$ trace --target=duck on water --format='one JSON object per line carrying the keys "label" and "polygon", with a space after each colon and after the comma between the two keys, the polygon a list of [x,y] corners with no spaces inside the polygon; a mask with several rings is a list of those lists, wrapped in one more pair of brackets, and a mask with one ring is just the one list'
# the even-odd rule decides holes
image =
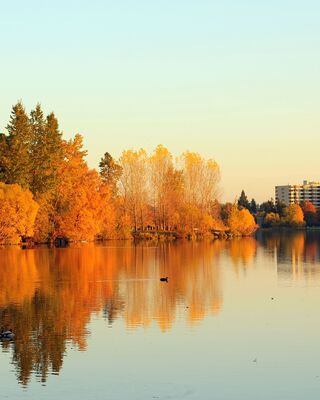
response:
{"label": "duck on water", "polygon": [[14,339],[15,335],[12,330],[13,329],[10,329],[6,331],[2,330],[0,334],[0,340],[10,340]]}

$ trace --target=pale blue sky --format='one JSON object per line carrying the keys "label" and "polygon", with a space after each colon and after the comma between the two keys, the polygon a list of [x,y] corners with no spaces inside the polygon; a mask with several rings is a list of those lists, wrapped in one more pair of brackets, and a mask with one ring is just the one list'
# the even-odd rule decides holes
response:
{"label": "pale blue sky", "polygon": [[0,130],[4,130],[12,105],[21,98],[28,110],[40,101],[46,113],[54,109],[66,138],[78,132],[84,134],[90,166],[96,167],[102,154],[107,150],[117,158],[123,149],[144,147],[150,151],[159,143],[165,144],[176,156],[186,149],[197,151],[220,162],[222,173],[222,199],[233,200],[243,187],[250,196],[261,200],[273,196],[273,185],[309,179],[320,180],[319,134],[320,122],[319,110],[320,90],[320,5],[319,1],[269,0],[235,0],[217,1],[213,0],[111,1],[0,1],[1,7],[0,42],[0,72]]}

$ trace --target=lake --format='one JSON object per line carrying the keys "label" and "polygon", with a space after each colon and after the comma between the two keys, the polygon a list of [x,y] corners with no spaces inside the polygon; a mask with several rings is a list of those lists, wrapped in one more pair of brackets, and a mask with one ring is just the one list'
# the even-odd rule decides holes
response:
{"label": "lake", "polygon": [[[24,250],[14,247],[0,249],[0,327],[13,329],[16,335],[15,341],[0,341],[0,398],[19,399],[185,399],[319,399],[320,392],[320,232],[258,232],[256,237],[212,242],[138,243],[110,241],[102,244],[82,244],[60,249],[37,248]],[[167,277],[169,282],[160,282],[160,277]]]}

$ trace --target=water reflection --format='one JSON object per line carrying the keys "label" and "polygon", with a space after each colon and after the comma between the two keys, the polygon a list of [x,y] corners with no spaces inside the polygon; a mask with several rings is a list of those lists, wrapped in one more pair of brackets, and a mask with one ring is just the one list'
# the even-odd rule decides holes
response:
{"label": "water reflection", "polygon": [[[265,268],[269,260],[276,260],[279,277],[284,274],[297,276],[308,274],[313,277],[318,274],[318,264],[320,257],[319,234],[310,235],[303,232],[292,234],[284,232],[277,234],[261,233],[257,239],[251,238],[227,241],[163,243],[158,245],[143,243],[136,245],[126,242],[95,246],[90,244],[63,249],[47,249],[21,250],[17,248],[1,249],[0,264],[0,327],[13,328],[17,339],[13,342],[1,342],[2,350],[10,352],[19,382],[26,386],[33,373],[42,382],[46,382],[48,374],[58,374],[62,368],[63,360],[69,347],[74,347],[82,351],[86,350],[88,334],[88,325],[93,316],[101,317],[111,326],[119,319],[124,320],[128,329],[146,328],[156,323],[162,332],[170,330],[176,320],[180,319],[192,326],[198,323],[207,315],[216,315],[221,311],[223,304],[224,271],[238,275],[240,271],[250,271],[257,267]],[[169,276],[169,283],[159,283],[160,276]],[[257,263],[258,257],[262,257],[262,262]]]}
{"label": "water reflection", "polygon": [[298,280],[302,278],[307,278],[314,279],[315,277],[319,277],[320,270],[319,266],[320,260],[320,233],[316,231],[281,231],[277,232],[266,232],[262,235],[259,238],[264,247],[270,251],[274,256],[276,260],[278,277],[281,279],[287,279]]}
{"label": "water reflection", "polygon": [[[101,312],[110,325],[121,315],[130,329],[139,326],[148,327],[155,320],[162,331],[170,329],[179,312],[183,312],[190,324],[204,317],[206,313],[218,313],[222,303],[222,296],[220,270],[217,261],[223,245],[219,242],[212,244],[163,244],[158,246],[142,244],[136,246],[126,243],[119,246],[99,246],[89,245],[64,249],[39,249],[23,251],[15,248],[1,250],[0,267],[0,323],[5,329],[12,327],[16,334],[16,340],[12,343],[0,343],[4,350],[11,348],[19,382],[25,385],[34,371],[42,382],[46,381],[48,373],[56,373],[60,371],[68,342],[82,350],[86,349],[87,326],[93,313]],[[158,281],[160,276],[170,276],[169,284],[162,284]]]}

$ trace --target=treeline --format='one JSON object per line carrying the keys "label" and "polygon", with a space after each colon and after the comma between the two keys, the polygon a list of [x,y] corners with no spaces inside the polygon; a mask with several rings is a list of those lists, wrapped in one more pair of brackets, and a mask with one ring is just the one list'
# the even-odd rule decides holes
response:
{"label": "treeline", "polygon": [[292,204],[286,207],[286,204],[279,202],[275,203],[272,199],[262,203],[260,205],[253,199],[249,201],[244,191],[242,191],[238,201],[238,208],[245,208],[254,215],[256,219],[260,222],[261,226],[266,228],[273,227],[302,227],[306,226],[311,227],[320,226],[320,209],[318,209],[309,201],[305,201],[299,204]]}
{"label": "treeline", "polygon": [[292,204],[288,206],[284,204],[280,203],[274,205],[272,201],[269,201],[268,208],[264,213],[263,218],[263,227],[302,227],[307,226],[311,227],[320,225],[320,213],[313,204],[309,201],[305,201],[300,204]]}
{"label": "treeline", "polygon": [[0,134],[0,243],[17,243],[23,239],[32,237],[35,242],[51,242],[60,236],[72,241],[114,238],[129,238],[134,232],[157,231],[174,231],[183,236],[205,235],[214,230],[224,231],[228,230],[237,235],[249,235],[257,229],[254,219],[246,209],[242,209],[234,205],[222,206],[217,202],[220,174],[218,164],[213,160],[206,160],[197,153],[185,151],[176,161],[166,148],[160,144],[150,156],[142,149],[137,151],[125,150],[117,161],[106,151],[99,164],[99,172],[89,168],[85,160],[87,153],[83,148],[83,137],[78,134],[72,139],[68,141],[63,138],[56,116],[52,113],[45,117],[39,104],[27,115],[22,102],[13,106],[6,134]]}

